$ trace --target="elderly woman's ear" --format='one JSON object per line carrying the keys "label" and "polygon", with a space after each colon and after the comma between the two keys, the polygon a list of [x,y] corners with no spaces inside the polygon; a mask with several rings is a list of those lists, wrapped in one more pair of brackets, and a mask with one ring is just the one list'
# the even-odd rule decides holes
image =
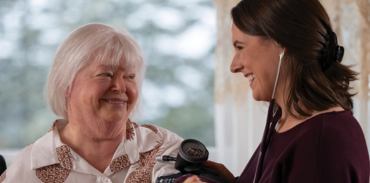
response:
{"label": "elderly woman's ear", "polygon": [[67,99],[68,98],[70,97],[70,90],[68,86],[64,91],[64,95]]}

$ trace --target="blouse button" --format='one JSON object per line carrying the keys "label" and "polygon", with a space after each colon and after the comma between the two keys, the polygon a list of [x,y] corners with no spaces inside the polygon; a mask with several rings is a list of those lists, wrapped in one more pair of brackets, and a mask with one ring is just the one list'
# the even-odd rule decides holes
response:
{"label": "blouse button", "polygon": [[109,178],[105,177],[100,177],[102,182],[107,183],[111,183],[111,180]]}

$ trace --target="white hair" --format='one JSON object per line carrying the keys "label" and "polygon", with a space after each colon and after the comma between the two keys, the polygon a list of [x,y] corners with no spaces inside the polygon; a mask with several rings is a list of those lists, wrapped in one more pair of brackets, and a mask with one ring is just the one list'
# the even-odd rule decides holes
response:
{"label": "white hair", "polygon": [[130,114],[130,118],[138,117],[141,104],[141,94],[142,82],[144,77],[146,64],[139,46],[133,37],[126,30],[122,29],[118,30],[106,25],[94,23],[82,26],[76,29],[71,33],[67,37],[59,47],[56,54],[49,72],[48,78],[45,87],[45,97],[52,111],[58,116],[68,119],[67,104],[67,99],[65,94],[71,90],[71,86],[75,78],[77,72],[82,68],[88,64],[95,61],[103,62],[106,64],[110,64],[114,67],[121,66],[125,68],[135,68],[136,72],[135,80],[136,80],[139,96],[135,106]]}

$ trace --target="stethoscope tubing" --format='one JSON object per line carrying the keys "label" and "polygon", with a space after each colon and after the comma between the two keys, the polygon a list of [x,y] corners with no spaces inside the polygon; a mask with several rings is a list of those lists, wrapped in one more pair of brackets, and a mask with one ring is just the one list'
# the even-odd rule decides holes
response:
{"label": "stethoscope tubing", "polygon": [[274,87],[272,97],[270,101],[267,117],[266,122],[266,124],[262,140],[260,147],[260,151],[259,156],[257,163],[255,174],[254,178],[253,183],[258,183],[261,176],[262,171],[263,161],[265,155],[269,144],[271,139],[271,135],[270,130],[271,130],[271,126],[273,127],[276,125],[272,125],[272,119],[274,110],[275,100],[274,98],[277,86],[280,73],[281,66],[283,55],[284,57],[284,50],[280,45],[278,46],[282,49],[279,55],[280,59],[279,60],[278,69],[277,73]]}

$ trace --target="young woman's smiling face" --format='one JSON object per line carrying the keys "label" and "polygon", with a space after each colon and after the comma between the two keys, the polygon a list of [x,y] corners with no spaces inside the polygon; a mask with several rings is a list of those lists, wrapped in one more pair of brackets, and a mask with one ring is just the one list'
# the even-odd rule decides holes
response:
{"label": "young woman's smiling face", "polygon": [[137,86],[135,80],[135,75],[136,73],[134,68],[128,69],[120,67],[114,68],[110,66],[102,64],[99,62],[95,61],[81,69],[76,75],[75,79],[72,85],[71,92],[67,97],[68,101],[68,116],[73,115],[74,120],[80,118],[80,121],[85,121],[89,119],[95,123],[105,123],[126,122],[130,114],[136,103],[138,96]]}
{"label": "young woman's smiling face", "polygon": [[231,72],[236,73],[241,72],[249,80],[250,86],[253,91],[253,96],[255,100],[260,101],[267,101],[271,100],[273,90],[275,82],[277,72],[278,68],[279,58],[280,49],[278,45],[274,40],[258,36],[254,36],[250,35],[244,33],[240,30],[232,23],[232,42],[235,50],[235,54],[230,67]]}

